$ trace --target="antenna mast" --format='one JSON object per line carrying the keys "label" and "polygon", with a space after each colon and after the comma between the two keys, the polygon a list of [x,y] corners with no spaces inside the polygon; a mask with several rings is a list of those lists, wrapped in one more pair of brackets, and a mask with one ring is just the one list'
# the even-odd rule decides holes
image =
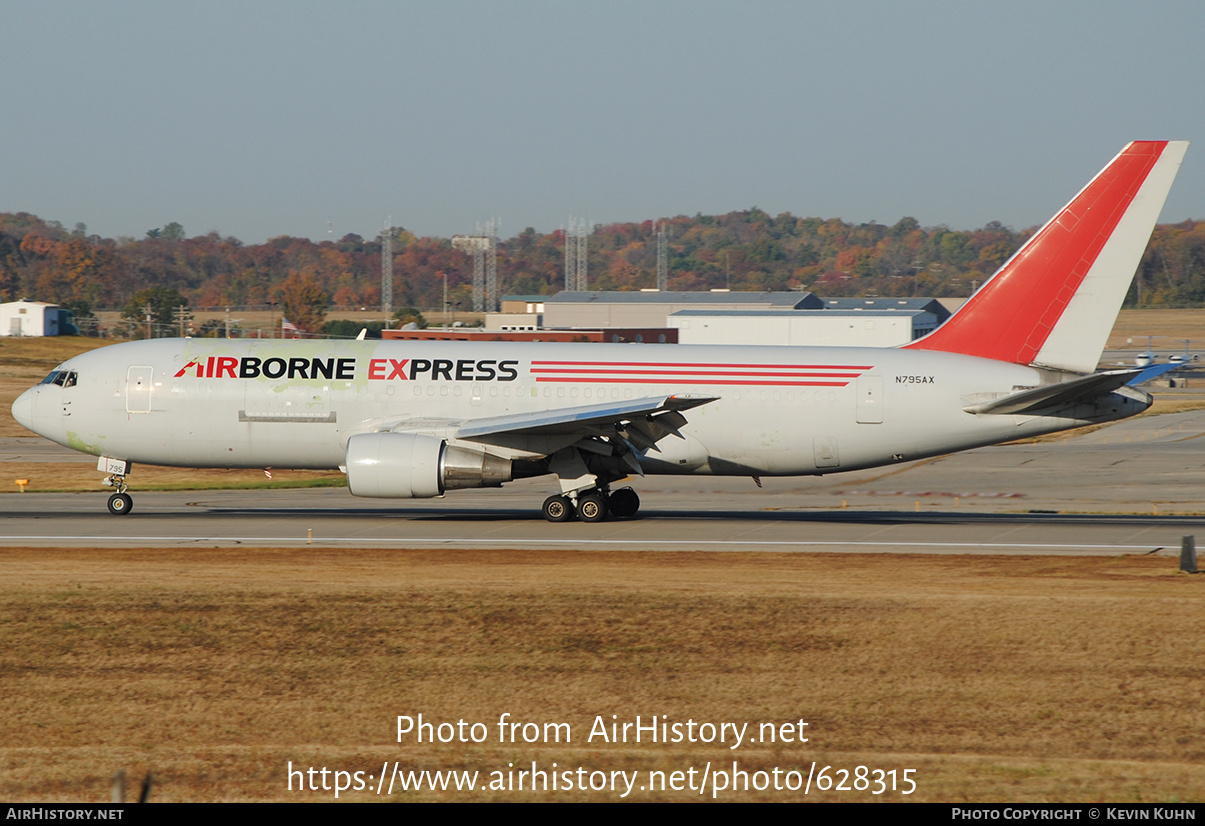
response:
{"label": "antenna mast", "polygon": [[386,317],[392,314],[393,294],[393,234],[391,215],[382,236],[382,271],[381,294],[381,308]]}
{"label": "antenna mast", "polygon": [[565,290],[570,291],[586,291],[588,287],[587,271],[588,261],[588,248],[587,219],[570,216],[568,220],[568,228],[565,233]]}
{"label": "antenna mast", "polygon": [[658,222],[656,226],[657,250],[657,289],[661,291],[666,291],[668,287],[667,233],[663,222]]}
{"label": "antenna mast", "polygon": [[473,308],[475,312],[496,311],[498,307],[498,284],[496,259],[497,241],[497,229],[500,224],[500,219],[491,219],[483,226],[478,224],[476,235],[457,235],[452,238],[453,248],[472,254],[474,266],[473,285]]}

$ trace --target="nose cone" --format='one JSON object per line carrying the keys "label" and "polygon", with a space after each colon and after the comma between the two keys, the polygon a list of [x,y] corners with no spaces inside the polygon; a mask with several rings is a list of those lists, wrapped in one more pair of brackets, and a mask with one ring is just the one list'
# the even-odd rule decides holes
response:
{"label": "nose cone", "polygon": [[33,410],[35,390],[31,389],[26,391],[17,398],[12,405],[12,415],[17,422],[27,429],[33,431]]}

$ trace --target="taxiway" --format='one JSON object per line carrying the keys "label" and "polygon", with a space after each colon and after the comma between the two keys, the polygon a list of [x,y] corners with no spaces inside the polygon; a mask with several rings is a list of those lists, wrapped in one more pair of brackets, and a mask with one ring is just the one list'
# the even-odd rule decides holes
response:
{"label": "taxiway", "polygon": [[[178,493],[138,492],[136,469],[131,478],[136,510],[126,517],[112,517],[105,510],[106,492],[75,494],[11,494],[0,497],[0,545],[118,547],[323,545],[390,548],[529,548],[533,549],[883,552],[1011,554],[1106,554],[1178,553],[1182,536],[1205,530],[1205,410],[1132,419],[1085,434],[1032,444],[1004,445],[873,471],[813,478],[763,479],[760,489],[751,478],[655,477],[631,480],[644,501],[638,518],[594,524],[548,524],[537,510],[549,487],[547,479],[524,480],[501,489],[460,491],[436,500],[369,500],[352,498],[345,489],[218,491]],[[37,440],[4,440],[0,454],[53,462],[79,456]]]}

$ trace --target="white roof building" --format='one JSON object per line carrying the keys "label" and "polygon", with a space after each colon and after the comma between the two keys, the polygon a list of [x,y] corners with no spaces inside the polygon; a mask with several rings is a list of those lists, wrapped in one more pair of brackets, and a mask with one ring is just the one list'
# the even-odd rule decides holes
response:
{"label": "white roof building", "polygon": [[59,336],[60,311],[57,304],[50,304],[22,299],[17,301],[0,304],[0,336]]}
{"label": "white roof building", "polygon": [[670,315],[668,323],[679,330],[678,341],[683,344],[747,344],[801,346],[845,346],[890,347],[902,345],[929,333],[937,327],[938,321],[932,312],[914,309],[888,310],[825,310],[725,310],[719,311],[685,310]]}

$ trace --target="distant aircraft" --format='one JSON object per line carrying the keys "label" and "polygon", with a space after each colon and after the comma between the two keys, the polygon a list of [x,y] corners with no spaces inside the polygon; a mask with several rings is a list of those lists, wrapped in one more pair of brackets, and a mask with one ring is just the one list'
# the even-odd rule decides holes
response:
{"label": "distant aircraft", "polygon": [[430,498],[455,489],[499,486],[513,479],[552,474],[560,488],[542,504],[545,519],[594,521],[635,515],[641,503],[631,487],[613,488],[628,476],[650,474],[761,476],[820,475],[892,464],[1130,416],[1147,409],[1152,398],[1131,385],[1140,369],[1093,372],[1188,143],[1144,140],[1130,144],[1013,256],[948,320],[928,336],[898,348],[720,346],[449,342],[163,339],[118,344],[71,358],[15,401],[12,414],[25,427],[55,442],[98,457],[114,515],[132,510],[126,480],[134,463],[191,467],[343,469],[353,496]]}
{"label": "distant aircraft", "polygon": [[1186,363],[1199,360],[1199,354],[1190,354],[1189,349],[1191,340],[1183,340],[1185,345],[1183,354],[1173,354],[1169,356],[1169,362]]}
{"label": "distant aircraft", "polygon": [[1148,345],[1146,351],[1136,356],[1135,361],[1135,365],[1141,367],[1147,367],[1154,363],[1157,357],[1152,351],[1152,346],[1153,336],[1148,336]]}

